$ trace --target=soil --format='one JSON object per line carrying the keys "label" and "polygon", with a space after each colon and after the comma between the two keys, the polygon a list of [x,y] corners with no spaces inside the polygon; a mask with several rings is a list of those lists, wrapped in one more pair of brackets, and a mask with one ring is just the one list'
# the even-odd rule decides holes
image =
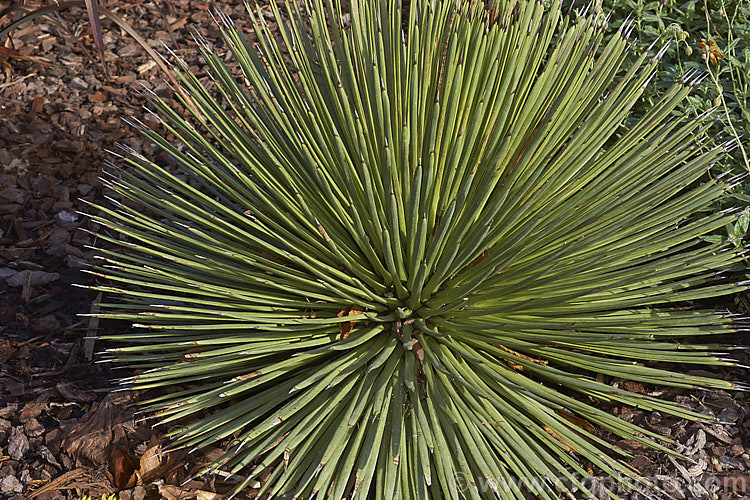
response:
{"label": "soil", "polygon": [[[197,453],[163,453],[163,430],[139,419],[132,405],[141,395],[115,391],[112,380],[123,375],[108,363],[97,363],[98,353],[107,347],[97,336],[124,331],[129,325],[113,322],[78,315],[96,311],[102,295],[84,287],[96,282],[86,271],[94,261],[98,227],[84,215],[97,209],[90,204],[108,204],[99,176],[120,143],[157,159],[159,155],[122,118],[135,117],[154,125],[144,108],[143,88],[171,100],[173,91],[159,67],[132,37],[106,17],[102,21],[106,51],[104,65],[96,52],[85,9],[72,7],[38,18],[14,31],[0,51],[0,498],[58,500],[114,493],[119,499],[225,499],[235,482],[219,476],[193,478],[194,473],[218,454],[223,443]],[[612,412],[676,440],[674,447],[688,458],[679,461],[632,442],[608,438],[632,454],[631,465],[664,489],[663,498],[692,499],[750,498],[750,400],[746,393],[664,390],[631,383],[629,390],[663,395],[692,409],[718,417],[718,423],[692,423],[637,409],[613,407]],[[185,0],[100,0],[100,5],[120,16],[153,48],[162,52],[162,42],[174,48],[200,76],[203,67],[190,32],[194,29],[220,48],[219,35],[210,15],[210,4]],[[248,24],[242,1],[222,2],[222,8],[241,26]],[[711,371],[713,375],[732,380],[746,380],[747,372],[738,368]],[[0,19],[0,28],[23,14],[15,10]],[[53,3],[25,1],[28,10]],[[741,364],[750,365],[746,352],[735,353]],[[253,498],[257,490],[247,490],[237,498]],[[628,492],[624,498],[655,498]],[[0,1],[0,13],[11,3]],[[740,343],[739,335],[725,342]]]}

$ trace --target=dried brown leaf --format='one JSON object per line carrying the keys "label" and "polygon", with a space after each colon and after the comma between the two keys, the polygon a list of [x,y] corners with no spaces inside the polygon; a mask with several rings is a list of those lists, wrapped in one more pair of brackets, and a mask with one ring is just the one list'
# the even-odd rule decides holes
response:
{"label": "dried brown leaf", "polygon": [[[528,361],[538,364],[542,365],[546,365],[549,363],[545,360],[539,360],[528,356],[518,352],[499,344],[493,344],[494,346],[519,358]],[[523,365],[516,363],[511,360],[506,359],[505,362],[513,369],[519,371],[523,371],[524,369]]]}
{"label": "dried brown leaf", "polygon": [[149,447],[140,458],[140,467],[138,471],[138,475],[141,482],[145,483],[161,477],[171,468],[171,463],[169,455],[163,452],[161,444],[156,444]]}
{"label": "dried brown leaf", "polygon": [[134,456],[126,449],[122,446],[115,446],[109,454],[108,461],[109,470],[113,477],[114,483],[118,489],[124,489],[135,485],[134,476],[134,472],[138,466],[138,462]]}
{"label": "dried brown leaf", "polygon": [[554,438],[557,440],[571,451],[571,452],[578,453],[578,451],[562,438],[553,430],[547,426],[543,426],[543,429]]}
{"label": "dried brown leaf", "polygon": [[[340,340],[344,340],[347,339],[355,325],[357,321],[351,321],[339,323],[340,333]],[[348,306],[344,309],[337,313],[337,317],[351,316],[360,314],[365,310],[360,306],[355,306]]]}
{"label": "dried brown leaf", "polygon": [[87,414],[74,428],[68,437],[63,441],[62,446],[70,456],[80,463],[89,463],[101,466],[109,463],[109,449],[125,437],[125,426],[132,418],[132,411],[127,407],[131,398],[128,393],[110,393],[105,398],[95,409]]}
{"label": "dried brown leaf", "polygon": [[594,426],[588,421],[573,414],[563,410],[557,410],[556,408],[555,412],[566,420],[570,422],[591,434],[596,436],[596,430]]}

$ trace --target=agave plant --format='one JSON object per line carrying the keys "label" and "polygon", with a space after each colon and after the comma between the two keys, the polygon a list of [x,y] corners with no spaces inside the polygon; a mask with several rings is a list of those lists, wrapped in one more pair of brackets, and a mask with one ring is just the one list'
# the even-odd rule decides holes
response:
{"label": "agave plant", "polygon": [[254,37],[246,38],[228,17],[218,16],[233,64],[200,41],[212,78],[203,82],[182,63],[179,75],[199,110],[188,121],[157,96],[152,97],[163,131],[142,131],[174,160],[178,172],[132,152],[108,181],[120,200],[93,218],[111,231],[99,237],[120,247],[100,250],[105,261],[94,273],[111,281],[97,288],[120,298],[104,305],[106,317],[133,321],[133,331],[115,337],[114,358],[140,370],[122,382],[135,389],[173,388],[148,400],[145,409],[158,417],[177,446],[193,449],[220,442],[228,451],[205,471],[221,469],[240,478],[238,491],[263,476],[262,492],[306,498],[522,498],[529,493],[548,500],[578,490],[592,497],[584,481],[593,469],[631,488],[651,484],[627,464],[629,455],[603,438],[630,439],[674,456],[667,438],[610,414],[611,404],[627,405],[693,420],[707,417],[660,398],[625,390],[618,380],[690,388],[739,389],[741,384],[682,373],[682,364],[732,365],[716,346],[686,344],[683,338],[735,332],[731,317],[690,306],[694,301],[742,290],[745,285],[721,281],[721,272],[741,259],[736,250],[700,239],[736,218],[737,214],[700,212],[728,188],[728,181],[700,182],[708,168],[731,144],[699,154],[702,118],[683,121],[670,113],[701,77],[687,76],[630,129],[620,126],[653,74],[659,55],[642,57],[633,68],[622,68],[629,31],[626,26],[600,47],[607,21],[595,11],[572,21],[540,1],[413,0],[407,12],[398,0],[353,0],[345,13],[339,0],[310,0],[272,5],[275,25],[250,8]]}

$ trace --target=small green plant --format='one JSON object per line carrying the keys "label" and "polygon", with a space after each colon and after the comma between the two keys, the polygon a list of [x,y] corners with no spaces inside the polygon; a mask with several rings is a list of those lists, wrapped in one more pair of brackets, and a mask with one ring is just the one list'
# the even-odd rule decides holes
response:
{"label": "small green plant", "polygon": [[[715,122],[704,131],[707,140],[704,147],[711,147],[717,143],[730,138],[736,139],[738,146],[732,153],[719,160],[713,167],[711,175],[716,176],[728,171],[737,174],[750,172],[750,152],[746,141],[750,134],[750,23],[750,3],[742,0],[690,0],[684,1],[602,0],[602,8],[611,13],[612,25],[616,28],[628,17],[636,19],[633,56],[646,51],[654,43],[670,43],[660,63],[654,85],[646,89],[642,105],[637,105],[633,112],[634,118],[645,114],[651,105],[658,100],[662,92],[687,73],[696,70],[706,72],[709,77],[675,109],[677,114],[698,116],[713,108]],[[750,195],[746,182],[737,185],[713,208],[720,210],[735,206],[747,207],[750,203]],[[741,225],[728,225],[722,236],[741,245],[746,244],[747,224]]]}
{"label": "small green plant", "polygon": [[[102,494],[101,499],[102,500],[117,500],[117,498],[115,494],[110,494],[108,497],[106,494]],[[93,497],[91,497],[87,495],[83,495],[79,500],[97,500]]]}
{"label": "small green plant", "polygon": [[680,388],[745,389],[745,384],[684,373],[684,365],[732,366],[723,346],[690,344],[685,338],[736,332],[731,315],[685,304],[746,289],[746,285],[723,281],[721,272],[741,260],[743,251],[726,242],[707,242],[702,237],[739,220],[740,214],[704,210],[733,187],[728,180],[700,183],[708,168],[735,146],[737,141],[702,147],[703,116],[679,119],[672,115],[702,78],[691,72],[665,90],[644,115],[622,127],[656,71],[664,51],[640,54],[632,65],[624,66],[632,25],[623,25],[598,52],[606,27],[605,18],[595,12],[575,19],[564,18],[558,2],[547,8],[539,1],[412,1],[406,13],[398,0],[352,0],[347,14],[336,0],[271,4],[276,28],[251,10],[255,39],[247,38],[225,16],[218,15],[236,67],[201,42],[212,80],[206,85],[182,63],[178,73],[198,108],[191,124],[155,95],[153,103],[165,129],[142,131],[174,160],[179,174],[129,150],[124,167],[108,177],[118,201],[93,219],[107,229],[99,237],[120,248],[101,250],[104,263],[92,273],[109,281],[94,288],[111,294],[104,316],[132,321],[133,331],[110,338],[126,344],[110,349],[115,359],[140,370],[121,382],[136,389],[174,388],[147,401],[144,408],[170,428],[175,445],[191,449],[221,442],[228,451],[203,472],[221,469],[242,478],[238,490],[263,477],[261,493],[330,498],[558,498],[577,489],[593,499],[582,459],[627,487],[652,485],[628,464],[629,454],[601,437],[600,429],[678,457],[668,438],[612,415],[607,405],[628,405],[692,420],[708,418],[668,400],[623,389],[622,380]]}

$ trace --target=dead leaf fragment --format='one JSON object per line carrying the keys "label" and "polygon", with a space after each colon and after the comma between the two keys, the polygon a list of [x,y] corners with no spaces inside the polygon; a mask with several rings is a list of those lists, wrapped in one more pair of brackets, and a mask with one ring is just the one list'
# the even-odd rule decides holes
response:
{"label": "dead leaf fragment", "polygon": [[555,410],[555,413],[582,429],[593,435],[596,435],[596,430],[594,426],[588,421],[573,414],[567,411],[561,410]]}
{"label": "dead leaf fragment", "polygon": [[225,496],[210,492],[201,490],[184,489],[180,487],[171,485],[163,485],[159,485],[159,493],[164,500],[186,500],[190,499],[203,500],[221,500]]}
{"label": "dead leaf fragment", "polygon": [[543,426],[543,429],[554,438],[557,440],[571,451],[571,452],[578,453],[578,451],[574,448],[554,431],[554,430],[547,426]]}
{"label": "dead leaf fragment", "polygon": [[54,65],[51,61],[42,57],[36,56],[24,55],[17,51],[0,45],[0,56],[21,60],[27,61],[49,66]]}
{"label": "dead leaf fragment", "polygon": [[[357,321],[351,321],[339,323],[340,333],[340,340],[344,340],[347,339],[355,325]],[[365,310],[360,306],[348,306],[342,310],[337,313],[337,317],[351,316],[360,314]]]}
{"label": "dead leaf fragment", "polygon": [[76,426],[62,444],[67,453],[78,462],[89,463],[100,466],[109,464],[109,453],[110,447],[125,437],[125,426],[132,418],[132,411],[127,407],[132,397],[127,393],[110,393],[105,398],[95,409],[87,414]]}
{"label": "dead leaf fragment", "polygon": [[224,498],[224,496],[219,494],[207,491],[202,490],[198,490],[194,493],[196,493],[196,500],[220,500]]}
{"label": "dead leaf fragment", "polygon": [[135,485],[134,476],[135,471],[138,466],[138,461],[128,450],[121,446],[115,446],[109,454],[108,461],[109,470],[113,476],[114,482],[118,489],[123,489]]}
{"label": "dead leaf fragment", "polygon": [[137,472],[141,482],[145,483],[151,481],[160,477],[166,473],[171,466],[168,455],[163,453],[161,444],[157,444],[148,448],[140,458],[140,468]]}
{"label": "dead leaf fragment", "polygon": [[[549,363],[545,360],[538,360],[536,359],[518,352],[499,344],[493,344],[493,346],[498,348],[515,356],[521,359],[542,365],[546,365]],[[506,358],[505,362],[513,369],[517,371],[523,371],[524,369],[523,365],[520,364]]]}
{"label": "dead leaf fragment", "polygon": [[421,364],[424,360],[424,349],[422,345],[417,338],[412,338],[412,351],[417,358],[420,362]]}

